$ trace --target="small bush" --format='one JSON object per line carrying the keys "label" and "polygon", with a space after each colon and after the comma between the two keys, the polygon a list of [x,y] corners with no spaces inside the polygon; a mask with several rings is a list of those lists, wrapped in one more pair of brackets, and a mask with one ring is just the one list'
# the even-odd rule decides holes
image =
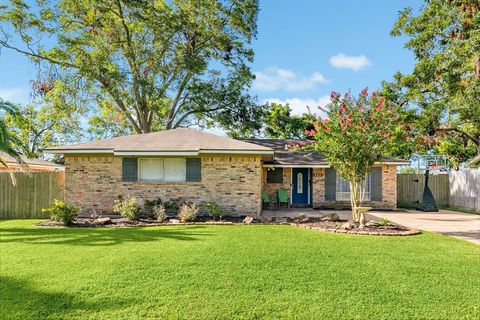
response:
{"label": "small bush", "polygon": [[177,216],[181,222],[185,222],[194,221],[198,213],[198,208],[195,204],[191,203],[185,203],[180,206]]}
{"label": "small bush", "polygon": [[134,197],[133,197],[126,200],[121,199],[115,200],[115,203],[113,207],[113,212],[118,213],[124,218],[131,221],[138,220],[140,213],[141,210],[139,205],[139,201]]}
{"label": "small bush", "polygon": [[164,206],[161,204],[154,206],[152,210],[155,219],[161,222],[165,221],[167,218],[166,210]]}
{"label": "small bush", "polygon": [[208,213],[213,219],[214,221],[218,216],[220,219],[221,220],[224,215],[224,212],[220,206],[216,202],[212,201],[213,202],[202,202],[201,206],[206,209]]}
{"label": "small bush", "polygon": [[389,220],[386,218],[382,218],[378,223],[378,225],[382,226],[386,226],[390,224],[390,220]]}
{"label": "small bush", "polygon": [[164,202],[164,206],[167,211],[174,212],[178,212],[179,209],[181,205],[185,203],[185,202],[180,199],[172,199]]}
{"label": "small bush", "polygon": [[159,205],[162,205],[162,200],[159,198],[158,198],[154,200],[145,200],[144,203],[144,209],[146,214],[150,217],[155,218],[156,216],[154,210],[155,207]]}
{"label": "small bush", "polygon": [[56,221],[61,222],[65,225],[70,225],[73,221],[77,219],[78,215],[79,208],[72,205],[67,205],[64,201],[58,200],[54,200],[54,202],[50,208],[42,209],[42,212],[49,214],[52,220]]}

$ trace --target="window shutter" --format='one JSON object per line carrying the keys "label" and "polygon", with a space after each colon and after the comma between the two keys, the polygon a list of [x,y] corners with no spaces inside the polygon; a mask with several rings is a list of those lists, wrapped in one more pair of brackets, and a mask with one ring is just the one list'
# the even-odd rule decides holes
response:
{"label": "window shutter", "polygon": [[336,200],[336,170],[332,168],[326,168],[325,171],[325,200],[329,201]]}
{"label": "window shutter", "polygon": [[123,158],[122,161],[122,181],[138,181],[137,170],[137,158]]}
{"label": "window shutter", "polygon": [[371,169],[371,200],[374,201],[381,201],[382,199],[382,168],[380,167],[375,167]]}
{"label": "window shutter", "polygon": [[201,159],[199,158],[187,158],[186,161],[186,181],[189,182],[200,182],[201,180]]}

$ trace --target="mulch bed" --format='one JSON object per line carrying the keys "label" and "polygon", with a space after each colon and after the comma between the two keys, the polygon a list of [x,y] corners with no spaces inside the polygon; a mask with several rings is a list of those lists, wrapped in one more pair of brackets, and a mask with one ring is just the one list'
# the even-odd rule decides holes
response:
{"label": "mulch bed", "polygon": [[[209,225],[213,224],[218,225],[225,225],[242,224],[244,217],[229,217],[220,221],[213,221],[208,217],[197,217],[196,221],[183,223],[174,220],[162,222],[151,219],[141,219],[134,221],[130,221],[123,218],[99,218],[95,219],[91,218],[79,218],[70,225],[68,227],[109,227],[142,227],[155,226],[178,225]],[[50,220],[38,223],[35,225],[42,226],[65,226],[60,222]]]}
{"label": "mulch bed", "polygon": [[350,234],[365,235],[390,236],[400,236],[415,235],[421,233],[419,230],[398,225],[391,223],[385,226],[379,225],[375,222],[371,222],[361,228],[357,225],[351,224],[351,228],[347,229],[342,228],[342,224],[343,225],[349,221],[343,220],[338,221],[320,221],[312,223],[293,223],[292,225],[304,228],[326,232]]}

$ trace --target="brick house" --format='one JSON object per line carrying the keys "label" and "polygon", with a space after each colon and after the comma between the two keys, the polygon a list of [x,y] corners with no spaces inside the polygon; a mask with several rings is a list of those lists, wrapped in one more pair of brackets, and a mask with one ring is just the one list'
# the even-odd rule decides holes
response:
{"label": "brick house", "polygon": [[[171,130],[50,148],[46,152],[64,155],[66,176],[65,198],[68,202],[81,207],[83,211],[111,212],[114,200],[119,196],[133,196],[143,199],[155,199],[170,200],[179,198],[197,203],[204,201],[215,201],[229,214],[245,215],[250,214],[260,214],[262,210],[261,193],[266,190],[275,205],[278,188],[288,190],[290,206],[308,206],[316,208],[342,207],[350,205],[348,184],[337,176],[335,170],[329,166],[321,155],[289,150],[285,147],[295,140],[254,140],[242,141],[210,134],[192,129],[179,128]],[[367,179],[367,198],[369,205],[378,208],[392,209],[396,207],[396,166],[408,162],[386,157],[383,162],[376,165]]]}

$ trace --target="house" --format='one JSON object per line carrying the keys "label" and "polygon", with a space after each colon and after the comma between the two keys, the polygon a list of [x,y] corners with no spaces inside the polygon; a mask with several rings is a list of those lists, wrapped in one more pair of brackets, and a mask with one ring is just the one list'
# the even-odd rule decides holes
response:
{"label": "house", "polygon": [[[81,207],[84,211],[111,212],[113,203],[117,196],[133,196],[143,199],[154,199],[159,197],[164,200],[179,198],[197,203],[204,201],[215,201],[229,214],[245,215],[250,214],[260,214],[262,210],[261,190],[268,190],[272,202],[276,201],[277,190],[281,188],[288,190],[290,205],[295,206],[307,206],[320,208],[346,206],[350,205],[348,184],[337,176],[335,170],[329,166],[321,155],[289,150],[286,146],[294,140],[254,140],[242,141],[185,128],[178,128],[173,130],[128,136],[51,148],[46,152],[64,155],[66,170],[66,201]],[[376,165],[367,181],[367,198],[370,205],[379,208],[396,208],[396,167],[409,162],[386,157],[383,162]]]}
{"label": "house", "polygon": [[[64,166],[49,161],[37,159],[30,159],[23,157],[21,158],[27,166],[26,170],[33,172],[43,172],[60,171],[64,171]],[[9,170],[12,171],[22,171],[23,169],[21,165],[14,158],[3,152],[0,152],[0,158],[4,159],[7,163],[8,169],[5,167],[0,165],[0,172]]]}

